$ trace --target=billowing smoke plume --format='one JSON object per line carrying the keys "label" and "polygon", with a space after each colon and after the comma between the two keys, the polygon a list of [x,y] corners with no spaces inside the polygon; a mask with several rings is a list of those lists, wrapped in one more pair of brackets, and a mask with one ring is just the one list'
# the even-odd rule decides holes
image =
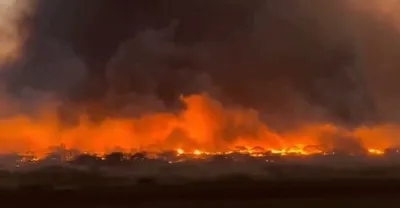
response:
{"label": "billowing smoke plume", "polygon": [[29,15],[30,1],[9,0],[3,0],[0,4],[0,57],[0,64],[4,64],[4,63],[16,58],[16,57],[23,42],[26,37],[21,31],[22,28],[19,27],[19,22],[24,16]]}
{"label": "billowing smoke plume", "polygon": [[[216,0],[212,1],[190,0],[84,0],[32,0],[31,9],[35,12],[18,19],[22,30],[6,30],[13,32],[11,38],[28,36],[17,59],[4,76],[8,99],[17,101],[25,111],[34,112],[43,100],[57,107],[62,120],[76,122],[82,114],[88,115],[94,120],[101,121],[107,118],[133,117],[154,112],[180,112],[182,96],[205,93],[223,104],[235,109],[248,108],[255,110],[252,128],[264,128],[264,124],[277,131],[289,129],[309,123],[332,123],[346,127],[356,127],[372,124],[394,124],[400,117],[400,112],[397,107],[400,103],[398,75],[399,37],[400,17],[397,1],[361,0],[312,1],[238,0]],[[222,128],[215,131],[225,135],[235,134],[231,129],[241,129],[235,123],[232,128]],[[247,130],[253,133],[259,130]],[[241,121],[240,126],[247,126]]]}

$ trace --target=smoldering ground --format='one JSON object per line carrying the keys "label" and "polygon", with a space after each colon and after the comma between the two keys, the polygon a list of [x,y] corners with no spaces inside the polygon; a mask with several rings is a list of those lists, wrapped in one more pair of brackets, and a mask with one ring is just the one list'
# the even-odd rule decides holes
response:
{"label": "smoldering ground", "polygon": [[[9,97],[19,99],[26,88],[51,93],[64,104],[60,111],[70,115],[82,108],[89,114],[102,117],[148,111],[164,111],[179,107],[179,96],[206,92],[226,104],[252,108],[258,111],[265,122],[270,126],[278,129],[307,122],[328,122],[353,126],[375,123],[396,123],[400,112],[396,108],[398,101],[397,65],[398,31],[393,12],[385,10],[388,6],[373,0],[367,1],[286,1],[260,0],[255,1],[235,0],[202,1],[190,0],[137,0],[133,1],[89,0],[34,0],[34,15],[25,16],[22,22],[29,38],[24,44],[18,59],[10,68],[4,79]],[[399,8],[394,4],[390,8]]]}

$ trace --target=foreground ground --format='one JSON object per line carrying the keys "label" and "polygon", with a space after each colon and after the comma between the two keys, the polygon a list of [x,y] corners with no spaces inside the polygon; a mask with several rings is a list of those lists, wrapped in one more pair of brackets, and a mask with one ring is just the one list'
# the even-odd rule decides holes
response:
{"label": "foreground ground", "polygon": [[2,205],[10,205],[14,207],[38,206],[45,207],[103,207],[107,208],[144,207],[284,207],[400,207],[400,160],[396,158],[375,157],[371,158],[355,157],[340,157],[336,156],[319,158],[293,158],[275,159],[272,163],[270,159],[251,158],[246,162],[216,161],[207,162],[198,160],[175,163],[147,160],[111,163],[107,160],[97,163],[88,165],[76,164],[63,164],[53,165],[37,163],[15,169],[3,170],[0,174],[0,200]]}
{"label": "foreground ground", "polygon": [[399,207],[400,201],[400,180],[364,180],[351,179],[329,180],[263,181],[240,178],[231,178],[212,181],[201,181],[178,185],[162,185],[144,182],[135,185],[123,186],[94,186],[60,190],[50,186],[24,186],[17,189],[3,189],[0,193],[0,199],[3,204],[11,204],[15,207],[24,206],[28,202],[33,205],[37,203],[42,206],[65,207],[116,207],[214,207],[256,207],[263,206],[286,207],[381,207]]}

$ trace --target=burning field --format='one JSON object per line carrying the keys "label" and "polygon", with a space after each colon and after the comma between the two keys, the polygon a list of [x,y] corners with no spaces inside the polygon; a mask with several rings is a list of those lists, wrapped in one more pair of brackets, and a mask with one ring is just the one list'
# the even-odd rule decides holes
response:
{"label": "burning field", "polygon": [[[146,152],[147,157],[170,163],[195,159],[200,160],[235,154],[248,156],[256,161],[270,161],[269,157],[290,158],[311,158],[319,156],[343,155],[366,158],[384,158],[400,146],[398,60],[399,31],[396,1],[339,1],[317,4],[266,0],[250,1],[219,1],[215,4],[179,0],[172,4],[162,0],[155,0],[153,5],[142,0],[132,1],[123,5],[112,1],[64,1],[32,0],[27,3],[9,0],[0,9],[0,23],[0,41],[1,45],[0,98],[0,153],[24,155],[23,161],[39,163],[62,149],[62,162],[69,162],[85,155],[95,155],[100,159],[114,152],[122,152],[126,156]],[[162,159],[167,151],[174,156],[171,160]],[[122,15],[124,9],[131,9],[126,16]]]}
{"label": "burning field", "polygon": [[341,203],[367,207],[391,207],[398,201],[400,168],[400,98],[399,93],[400,5],[398,0],[209,0],[1,0],[0,7],[0,201],[15,205],[30,197],[49,204],[78,206],[94,204],[113,207],[129,205],[172,206],[191,204],[195,207],[208,207],[223,204],[228,207],[269,205],[281,207],[292,207],[313,203],[316,207],[337,206]]}
{"label": "burning field", "polygon": [[100,123],[91,122],[86,116],[82,115],[77,126],[64,128],[57,118],[56,110],[51,111],[51,106],[43,109],[44,113],[34,117],[28,117],[21,114],[0,120],[0,152],[5,153],[25,153],[30,152],[40,157],[50,152],[51,148],[63,145],[68,149],[74,149],[83,152],[101,155],[117,151],[128,152],[142,151],[153,152],[159,152],[171,150],[182,153],[205,154],[216,154],[220,152],[238,151],[254,154],[265,152],[270,152],[281,155],[294,154],[302,155],[327,154],[337,151],[355,155],[369,154],[376,155],[382,154],[386,148],[396,148],[400,142],[397,138],[400,132],[396,125],[367,126],[356,128],[350,130],[330,124],[308,124],[295,129],[282,132],[271,130],[266,124],[261,121],[257,112],[251,109],[233,108],[226,107],[206,95],[192,95],[181,99],[185,105],[184,109],[176,113],[158,113],[146,114],[136,118],[114,119],[106,119]]}

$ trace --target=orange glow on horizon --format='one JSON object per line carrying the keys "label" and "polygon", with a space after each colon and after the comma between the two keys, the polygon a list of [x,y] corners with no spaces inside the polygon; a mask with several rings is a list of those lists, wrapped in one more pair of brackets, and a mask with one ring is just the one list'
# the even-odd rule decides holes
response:
{"label": "orange glow on horizon", "polygon": [[345,130],[330,124],[308,124],[296,129],[292,129],[279,134],[269,129],[267,125],[260,120],[256,111],[250,109],[236,108],[231,108],[224,106],[219,102],[204,94],[205,95],[192,95],[181,99],[187,107],[178,114],[166,113],[147,114],[137,118],[125,119],[108,119],[100,124],[90,123],[83,114],[78,126],[71,128],[61,128],[54,109],[50,107],[46,107],[42,114],[35,119],[22,115],[0,119],[0,153],[7,153],[16,152],[21,153],[32,152],[37,155],[43,155],[48,152],[50,147],[56,147],[62,144],[69,149],[76,149],[82,152],[101,154],[118,150],[129,152],[140,149],[145,151],[154,152],[168,150],[176,150],[180,154],[190,153],[197,155],[231,151],[246,152],[255,155],[268,151],[275,154],[287,155],[294,154],[308,155],[313,154],[319,154],[342,148],[350,150],[354,147],[353,143],[357,143],[360,147],[366,150],[373,154],[380,152],[389,147],[397,147],[400,143],[396,138],[400,135],[400,130],[394,125],[377,126],[372,128],[362,127],[352,130]]}

